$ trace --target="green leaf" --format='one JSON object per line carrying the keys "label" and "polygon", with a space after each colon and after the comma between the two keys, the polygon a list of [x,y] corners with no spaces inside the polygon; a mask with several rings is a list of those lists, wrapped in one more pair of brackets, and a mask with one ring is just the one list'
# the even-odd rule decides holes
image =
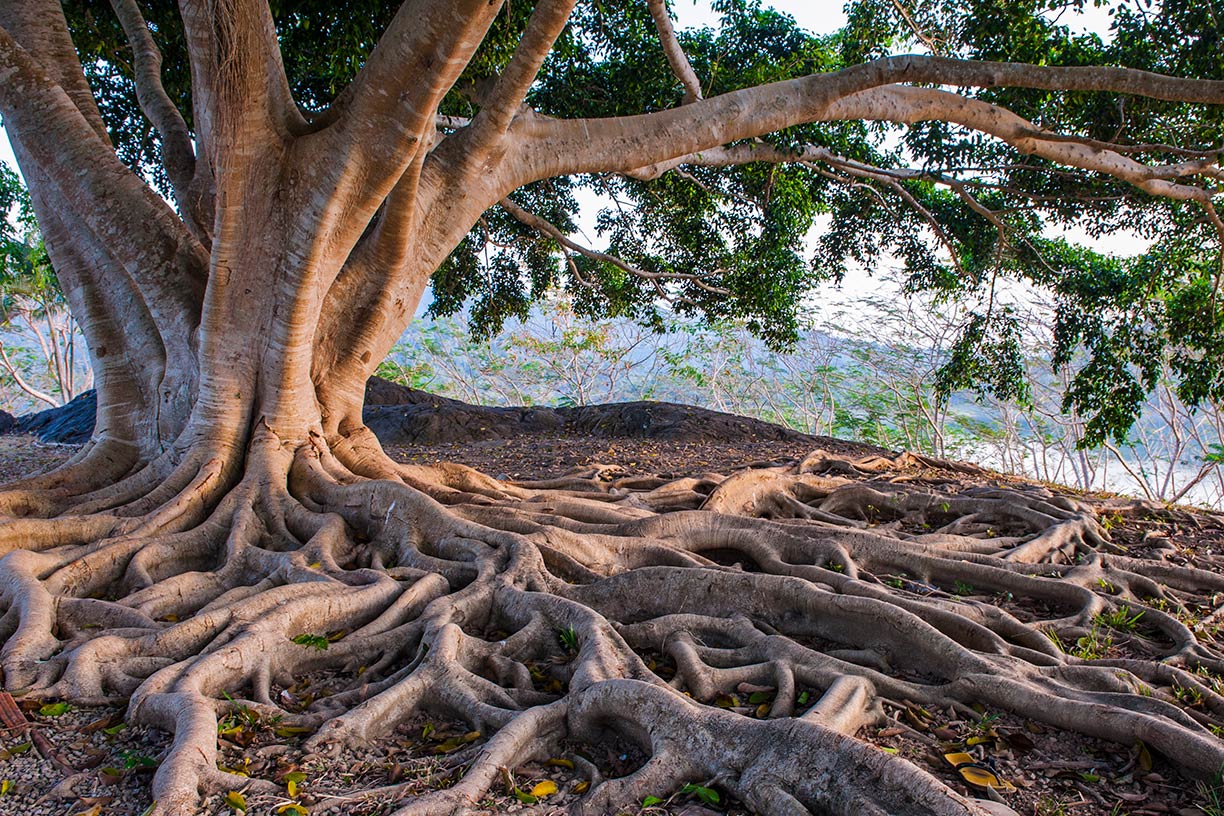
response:
{"label": "green leaf", "polygon": [[685,794],[694,795],[707,805],[716,805],[720,802],[721,796],[716,790],[691,783],[689,783],[680,789],[680,794]]}
{"label": "green leaf", "polygon": [[663,799],[655,796],[646,796],[642,802],[642,807],[646,808],[661,804],[665,801]]}
{"label": "green leaf", "polygon": [[303,633],[290,638],[293,643],[322,651],[327,649],[330,641],[327,636],[307,633]]}
{"label": "green leaf", "polygon": [[44,705],[39,708],[38,714],[45,717],[56,717],[61,716],[71,710],[72,706],[68,703],[63,701]]}

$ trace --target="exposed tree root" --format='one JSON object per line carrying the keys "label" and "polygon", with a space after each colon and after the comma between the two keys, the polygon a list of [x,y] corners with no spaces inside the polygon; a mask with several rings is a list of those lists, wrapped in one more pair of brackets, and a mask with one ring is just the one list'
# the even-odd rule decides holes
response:
{"label": "exposed tree root", "polygon": [[[78,467],[0,496],[11,514],[55,517],[14,519],[0,528],[0,657],[9,689],[84,703],[130,701],[129,717],[175,735],[152,785],[159,813],[192,813],[202,795],[232,789],[280,791],[272,781],[240,778],[218,767],[218,720],[243,710],[307,732],[310,751],[334,751],[386,737],[423,711],[463,721],[481,740],[456,756],[450,786],[422,795],[404,783],[356,794],[398,801],[401,815],[468,811],[517,766],[616,735],[646,756],[640,768],[616,779],[572,753],[590,784],[576,811],[605,814],[691,782],[717,785],[760,814],[972,814],[986,812],[910,762],[854,738],[882,720],[885,705],[995,709],[1127,745],[1141,741],[1193,776],[1210,777],[1224,764],[1223,654],[1210,634],[1224,575],[1163,560],[1133,558],[1111,543],[1088,506],[1038,487],[965,487],[946,468],[942,480],[878,477],[886,469],[944,467],[930,460],[848,462],[817,453],[795,466],[674,480],[621,476],[606,467],[550,482],[506,484],[460,466],[408,467],[389,462],[367,438],[356,436],[289,450],[270,437],[255,441],[242,473],[222,454],[100,470],[96,485]],[[344,680],[305,706],[276,691],[319,671]],[[768,690],[767,703],[744,714],[718,705],[742,689]],[[1083,643],[1108,632],[1127,647],[1121,654],[1096,654]]]}

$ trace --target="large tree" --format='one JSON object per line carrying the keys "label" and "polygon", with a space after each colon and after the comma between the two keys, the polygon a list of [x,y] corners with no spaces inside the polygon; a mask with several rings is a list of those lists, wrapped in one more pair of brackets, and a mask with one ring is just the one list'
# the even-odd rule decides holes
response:
{"label": "large tree", "polygon": [[[0,107],[58,277],[87,337],[99,393],[94,439],[66,466],[4,490],[0,551],[4,683],[38,697],[130,704],[129,717],[175,734],[153,782],[159,811],[189,814],[202,794],[252,784],[217,768],[217,717],[240,705],[309,729],[316,750],[377,739],[425,708],[466,720],[479,735],[461,781],[403,804],[405,814],[471,808],[513,766],[616,730],[650,758],[629,777],[594,781],[579,808],[601,814],[691,781],[715,780],[758,813],[981,813],[919,766],[848,738],[881,718],[882,705],[992,706],[1128,745],[1140,740],[1193,775],[1210,776],[1224,764],[1224,703],[1203,673],[1224,672],[1221,650],[1177,616],[1203,610],[1224,583],[1218,573],[1129,558],[1110,549],[1090,510],[1074,500],[1035,490],[950,494],[815,475],[848,465],[817,456],[795,468],[678,481],[592,477],[515,486],[460,467],[409,467],[391,461],[362,422],[364,383],[405,329],[432,277],[437,311],[471,305],[477,325],[491,326],[555,284],[570,287],[583,308],[658,322],[660,307],[747,320],[773,343],[793,339],[808,289],[849,261],[902,257],[916,286],[984,296],[944,379],[1005,391],[1014,385],[1015,320],[993,295],[1010,278],[1055,289],[1063,363],[1081,362],[1071,397],[1106,433],[1126,428],[1162,351],[1168,350],[1187,396],[1220,396],[1219,218],[1221,67],[1218,3],[1123,7],[1110,43],[1060,26],[1044,2],[858,3],[840,36],[811,37],[786,18],[743,2],[722,2],[723,28],[676,34],[663,1],[408,0],[401,5],[209,0],[149,5],[7,0],[0,4]],[[1157,657],[1092,660],[1058,648],[1122,609],[1138,610],[1166,645]],[[1087,214],[1100,233],[1131,226],[1157,238],[1151,254],[1125,262],[1049,238],[1045,227]],[[574,238],[577,188],[608,195],[599,249]],[[331,671],[340,686],[302,711],[274,692],[298,675]],[[761,720],[711,705],[744,684],[774,690]],[[967,603],[949,592],[960,581],[1036,607]],[[802,259],[803,238],[821,213],[830,216],[814,266]],[[1206,702],[1191,712],[1176,690],[1193,689]],[[317,633],[345,633],[324,649],[311,648]]]}

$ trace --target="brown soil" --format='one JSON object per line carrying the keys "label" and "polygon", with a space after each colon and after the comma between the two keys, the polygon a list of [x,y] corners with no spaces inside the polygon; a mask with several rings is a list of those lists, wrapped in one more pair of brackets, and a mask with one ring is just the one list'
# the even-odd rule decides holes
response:
{"label": "brown soil", "polygon": [[[1213,816],[1223,812],[1224,790],[1189,781],[1141,746],[1117,746],[990,712],[927,711],[916,707],[891,710],[888,725],[861,733],[858,737],[927,767],[963,794],[982,796],[962,782],[942,754],[966,750],[1019,789],[1003,799],[1022,816],[1146,816],[1150,814]],[[123,726],[122,710],[69,708],[65,712],[30,704],[25,714],[59,754],[53,760],[41,755],[29,729],[0,730],[0,815],[75,814],[136,816],[149,805],[149,767],[166,747],[166,735]],[[379,814],[393,811],[392,803],[369,799],[356,806],[346,804],[345,793],[417,779],[422,790],[450,784],[479,750],[485,735],[467,733],[464,725],[420,718],[363,752],[348,752],[339,760],[304,753],[301,734],[253,715],[222,721],[221,750],[228,768],[296,784],[298,799],[313,813]],[[392,446],[388,451],[400,461],[419,464],[450,461],[469,465],[502,479],[527,481],[612,465],[600,478],[638,474],[696,475],[784,463],[805,457],[816,446],[841,455],[859,457],[879,452],[866,446],[813,438],[703,441],[527,431],[501,439],[448,444]],[[1140,558],[1162,553],[1168,561],[1215,569],[1215,552],[1224,546],[1224,516],[1202,512],[1156,507],[1108,496],[1093,499],[1115,543]],[[582,777],[567,759],[520,767],[506,782],[506,791],[480,804],[489,813],[561,814],[582,793]],[[42,446],[27,437],[0,437],[0,479],[6,480],[54,466],[75,452],[71,446]],[[1018,481],[986,472],[971,474],[924,468],[862,477],[939,484],[946,490]],[[701,802],[703,788],[642,807],[640,813],[694,816],[746,812],[733,801]],[[631,750],[612,743],[572,747],[610,777],[630,772],[638,759]],[[724,704],[747,717],[762,716],[768,695],[748,690]],[[327,685],[327,677],[307,677],[279,694],[305,696]],[[1112,631],[1105,653],[1113,657],[1144,630]],[[250,813],[271,813],[288,800],[253,795],[246,803]],[[971,587],[957,587],[948,594],[981,602],[1014,605],[1012,599],[981,596]],[[235,804],[214,796],[204,804],[207,814],[233,814]],[[556,791],[531,804],[526,794],[545,781],[556,785]],[[667,678],[667,659],[660,657],[656,671]],[[945,591],[923,584],[915,592]],[[548,667],[541,666],[540,682],[547,683]],[[708,791],[718,792],[717,780],[708,781]]]}

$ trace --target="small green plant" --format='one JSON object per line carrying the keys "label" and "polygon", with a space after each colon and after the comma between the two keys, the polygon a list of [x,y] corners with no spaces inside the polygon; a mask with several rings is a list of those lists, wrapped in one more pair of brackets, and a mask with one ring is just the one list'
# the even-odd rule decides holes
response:
{"label": "small green plant", "polygon": [[563,649],[570,653],[575,653],[578,651],[579,639],[577,632],[572,625],[563,630],[558,630],[558,640]]}
{"label": "small green plant", "polygon": [[1094,625],[1088,634],[1077,639],[1075,647],[1068,654],[1087,660],[1102,659],[1113,645],[1113,636],[1101,627]]}
{"label": "small green plant", "polygon": [[130,769],[140,767],[157,767],[157,761],[153,758],[133,750],[125,750],[121,752],[125,769]]}
{"label": "small green plant", "polygon": [[1098,578],[1097,583],[1101,590],[1111,595],[1116,594],[1118,591],[1116,586],[1103,578]]}
{"label": "small green plant", "polygon": [[966,596],[974,594],[975,590],[974,586],[961,580],[956,580],[954,583],[954,594],[960,596]]}
{"label": "small green plant", "polygon": [[1187,707],[1194,707],[1201,706],[1205,701],[1205,696],[1200,689],[1190,686],[1184,686],[1174,680],[1172,687],[1172,693],[1176,700]]}
{"label": "small green plant", "polygon": [[1072,813],[1068,804],[1051,798],[1042,798],[1035,806],[1034,812],[1035,816],[1068,816]]}
{"label": "small green plant", "polygon": [[1224,767],[1209,781],[1201,781],[1196,784],[1202,801],[1198,806],[1206,816],[1224,816]]}
{"label": "small green plant", "polygon": [[230,736],[242,731],[247,726],[253,727],[259,725],[261,720],[260,714],[246,705],[239,702],[227,692],[223,691],[222,695],[231,705],[231,710],[228,715],[218,720],[217,728],[219,736]]}
{"label": "small green plant", "polygon": [[977,730],[983,732],[990,732],[998,723],[1001,716],[997,713],[984,713],[977,722],[973,723],[972,727]]}
{"label": "small green plant", "polygon": [[306,647],[313,648],[321,651],[327,649],[329,645],[329,640],[325,635],[321,635],[308,633],[302,633],[289,639],[294,643]]}
{"label": "small green plant", "polygon": [[1129,606],[1123,605],[1109,612],[1099,614],[1094,618],[1094,622],[1099,625],[1122,631],[1134,631],[1137,627],[1138,621],[1145,615],[1142,610],[1132,615]]}
{"label": "small green plant", "polygon": [[721,798],[720,794],[714,789],[691,783],[689,783],[681,788],[680,793],[694,796],[707,805],[714,806],[720,802]]}

